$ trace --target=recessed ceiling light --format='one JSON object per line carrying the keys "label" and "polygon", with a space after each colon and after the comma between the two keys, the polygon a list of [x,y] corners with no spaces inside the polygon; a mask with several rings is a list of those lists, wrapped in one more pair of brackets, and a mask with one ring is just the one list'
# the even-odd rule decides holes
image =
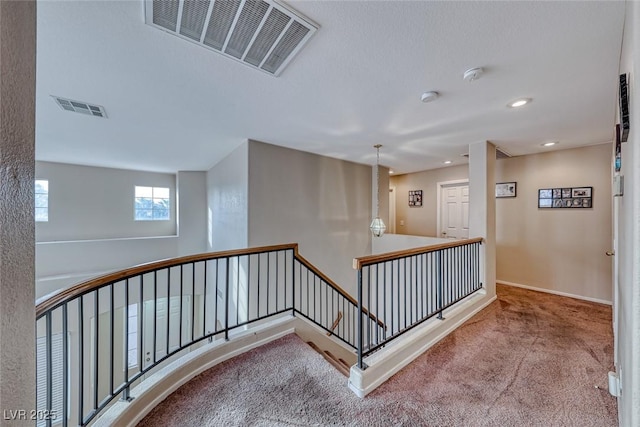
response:
{"label": "recessed ceiling light", "polygon": [[393,174],[395,172],[393,170],[389,170],[389,174]]}
{"label": "recessed ceiling light", "polygon": [[546,147],[550,147],[555,145],[559,143],[555,141],[551,141],[549,142],[548,142],[541,144],[542,146]]}
{"label": "recessed ceiling light", "polygon": [[515,108],[523,106],[531,102],[533,100],[530,98],[520,98],[522,99],[518,99],[508,104],[508,107],[513,108]]}
{"label": "recessed ceiling light", "polygon": [[450,164],[453,162],[451,160],[447,160],[442,163],[446,164]]}

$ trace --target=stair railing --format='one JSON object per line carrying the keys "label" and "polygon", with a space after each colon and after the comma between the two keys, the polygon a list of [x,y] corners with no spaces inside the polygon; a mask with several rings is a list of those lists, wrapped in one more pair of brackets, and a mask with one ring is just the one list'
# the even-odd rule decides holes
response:
{"label": "stair railing", "polygon": [[[483,288],[481,280],[481,250],[482,238],[452,241],[446,243],[354,259],[354,267],[357,271],[357,304],[359,308],[368,307],[367,315],[357,316],[357,349],[358,359],[357,366],[361,369],[367,369],[363,359],[409,331],[435,316],[442,320],[444,310]],[[386,328],[379,328],[377,322],[384,322]]]}
{"label": "stair railing", "polygon": [[[305,318],[356,350],[356,324],[360,312],[378,328],[383,329],[383,324],[359,306],[354,299],[299,254],[297,244],[279,245],[196,255],[154,262],[123,270],[78,284],[38,303],[36,309],[37,345],[37,409],[52,416],[37,425],[88,425],[119,397],[126,402],[132,399],[131,388],[139,383],[156,368],[186,353],[196,345],[223,338],[229,341],[231,332],[245,328],[251,324],[288,313]],[[333,329],[333,322],[339,312],[345,313],[343,320]]]}

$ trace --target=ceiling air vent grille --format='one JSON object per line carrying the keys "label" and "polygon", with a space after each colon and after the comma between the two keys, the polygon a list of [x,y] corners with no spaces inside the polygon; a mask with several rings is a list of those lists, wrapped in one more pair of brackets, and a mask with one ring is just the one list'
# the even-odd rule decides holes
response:
{"label": "ceiling air vent grille", "polygon": [[274,0],[146,0],[146,23],[203,46],[272,75],[278,76],[290,61],[317,30],[318,26],[286,6]]}
{"label": "ceiling air vent grille", "polygon": [[52,96],[57,104],[63,109],[67,111],[70,111],[93,116],[106,118],[107,116],[104,107],[97,105],[92,105],[84,102],[72,100],[55,96]]}

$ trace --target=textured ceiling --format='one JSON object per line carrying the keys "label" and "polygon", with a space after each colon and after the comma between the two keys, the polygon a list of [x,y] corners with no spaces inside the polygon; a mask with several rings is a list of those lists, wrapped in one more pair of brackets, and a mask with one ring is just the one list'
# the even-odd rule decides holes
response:
{"label": "textured ceiling", "polygon": [[[248,138],[362,163],[375,163],[375,144],[383,144],[380,161],[400,173],[443,167],[444,159],[463,164],[470,143],[489,140],[514,156],[542,151],[541,143],[557,139],[556,150],[611,141],[614,128],[618,70],[625,2],[516,2],[294,1],[286,3],[319,24],[320,29],[277,79],[145,24],[143,1],[38,2],[36,158],[40,160],[156,171],[207,170]],[[67,112],[56,105],[51,95],[105,106],[108,119]],[[471,84],[461,79],[464,70],[483,66],[486,74]],[[531,97],[534,102],[518,110],[505,107],[508,102],[520,97]],[[419,95],[428,90],[439,91],[440,99],[422,104]]]}

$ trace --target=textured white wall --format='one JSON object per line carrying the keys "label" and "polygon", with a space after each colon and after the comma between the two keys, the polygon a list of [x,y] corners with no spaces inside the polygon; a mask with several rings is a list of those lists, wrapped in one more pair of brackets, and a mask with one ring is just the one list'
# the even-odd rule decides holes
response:
{"label": "textured white wall", "polygon": [[620,200],[619,225],[619,242],[617,256],[620,267],[619,272],[617,320],[619,329],[617,339],[617,371],[621,378],[622,392],[618,402],[620,426],[640,426],[640,172],[640,3],[627,1],[625,29],[620,69],[620,73],[629,73],[629,107],[631,123],[628,142],[622,144],[622,172],[625,177],[625,194]]}
{"label": "textured white wall", "polygon": [[356,275],[352,267],[352,258],[370,254],[371,235],[369,230],[371,210],[371,167],[258,142],[250,141],[249,160],[249,245],[254,246],[298,242],[301,254],[348,292],[355,296]]}
{"label": "textured white wall", "polygon": [[[35,124],[35,60],[36,38],[36,1],[4,2],[0,4],[0,412],[20,410],[29,411],[35,408],[35,326],[34,289],[34,245],[33,192]],[[34,426],[34,420],[9,421],[11,426]]]}
{"label": "textured white wall", "polygon": [[[44,162],[36,162],[36,179],[49,179],[49,222],[36,222],[36,237],[38,242],[49,241],[62,241],[176,235],[176,205],[175,200],[176,190],[175,175],[169,174]],[[168,187],[172,193],[170,221],[134,221],[134,197],[136,185],[143,186]]]}
{"label": "textured white wall", "polygon": [[207,232],[208,239],[207,244],[208,250],[217,251],[239,248],[246,248],[248,244],[248,148],[248,143],[245,142],[207,172],[207,203],[208,207],[207,218],[208,223]]}

